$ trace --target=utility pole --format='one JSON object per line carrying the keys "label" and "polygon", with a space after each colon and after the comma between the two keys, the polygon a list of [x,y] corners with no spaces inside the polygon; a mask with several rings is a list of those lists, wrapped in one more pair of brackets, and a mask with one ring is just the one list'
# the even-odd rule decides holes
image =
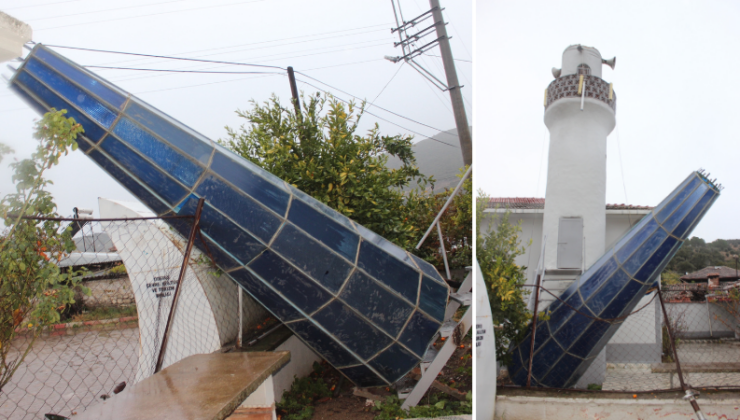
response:
{"label": "utility pole", "polygon": [[463,157],[463,161],[465,165],[472,165],[472,140],[463,100],[450,45],[446,30],[446,25],[443,18],[442,11],[438,0],[429,0],[436,28],[444,69],[446,74],[447,84],[451,99],[456,126]]}
{"label": "utility pole", "polygon": [[300,115],[300,102],[294,72],[292,66],[288,66],[287,69],[292,96],[296,113],[296,115]]}

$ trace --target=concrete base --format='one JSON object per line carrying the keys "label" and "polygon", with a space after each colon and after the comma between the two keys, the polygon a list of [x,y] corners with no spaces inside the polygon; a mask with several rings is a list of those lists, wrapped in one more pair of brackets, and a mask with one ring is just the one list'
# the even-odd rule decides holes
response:
{"label": "concrete base", "polygon": [[284,392],[290,389],[296,377],[300,378],[306,376],[312,372],[314,362],[319,362],[323,359],[299,339],[295,335],[291,335],[288,339],[277,347],[274,351],[289,351],[291,355],[291,360],[278,371],[273,374],[274,392],[274,397],[275,401],[280,401]]}
{"label": "concrete base", "polygon": [[[560,419],[569,420],[585,419],[594,420],[604,419],[615,420],[653,419],[668,420],[685,420],[697,418],[690,404],[676,394],[642,394],[635,398],[630,395],[620,396],[600,394],[597,398],[575,397],[546,397],[539,394],[530,396],[508,395],[498,395],[494,420],[556,420]],[[697,402],[708,419],[740,420],[740,393],[721,393],[708,395],[705,391]]]}
{"label": "concrete base", "polygon": [[604,348],[596,357],[595,359],[586,371],[577,382],[574,387],[578,389],[588,389],[588,385],[592,384],[601,385],[604,383],[606,375],[606,349]]}

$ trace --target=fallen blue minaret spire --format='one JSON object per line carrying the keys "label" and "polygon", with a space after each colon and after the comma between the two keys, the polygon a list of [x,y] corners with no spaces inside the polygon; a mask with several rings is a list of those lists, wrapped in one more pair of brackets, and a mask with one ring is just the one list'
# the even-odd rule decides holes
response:
{"label": "fallen blue minaret spire", "polygon": [[[630,230],[577,280],[548,308],[549,320],[538,322],[535,337],[531,381],[532,386],[562,388],[574,386],[622,324],[601,321],[595,318],[609,320],[626,316],[633,311],[638,303],[655,284],[657,278],[720,194],[721,187],[700,172],[694,172],[665,199]],[[510,377],[518,385],[526,387],[531,343],[531,324],[530,331],[519,343],[512,346],[512,362],[509,366]]]}
{"label": "fallen blue minaret spire", "polygon": [[[436,335],[444,318],[449,288],[433,266],[407,252],[248,161],[236,155],[160,111],[40,44],[34,47],[10,81],[12,88],[42,114],[52,108],[65,109],[86,131],[77,140],[78,148],[158,215],[193,215],[199,198],[205,198],[200,227],[208,249],[219,268],[357,386],[391,385],[418,364]],[[165,220],[186,237],[191,226],[174,219]]]}

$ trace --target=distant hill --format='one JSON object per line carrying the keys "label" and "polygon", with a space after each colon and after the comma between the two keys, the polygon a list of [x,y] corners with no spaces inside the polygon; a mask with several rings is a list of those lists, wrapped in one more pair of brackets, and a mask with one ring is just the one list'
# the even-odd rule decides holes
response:
{"label": "distant hill", "polygon": [[727,266],[733,268],[735,267],[735,256],[740,255],[740,239],[735,239],[729,240],[719,239],[708,243],[702,239],[697,237],[693,237],[686,241],[666,267],[666,271],[672,271],[682,275],[703,269],[708,266]]}
{"label": "distant hill", "polygon": [[[434,136],[420,141],[414,144],[413,148],[419,169],[423,174],[434,177],[436,181],[433,189],[440,192],[447,188],[454,188],[460,179],[456,176],[463,165],[463,161],[456,129],[452,129],[447,131],[441,132]],[[393,169],[398,169],[401,165],[400,160],[392,156],[388,162],[387,166]]]}

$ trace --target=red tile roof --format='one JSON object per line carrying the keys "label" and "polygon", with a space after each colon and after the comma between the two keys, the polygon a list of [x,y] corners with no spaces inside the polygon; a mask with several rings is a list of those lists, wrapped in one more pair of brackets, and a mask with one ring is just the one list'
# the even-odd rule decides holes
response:
{"label": "red tile roof", "polygon": [[[545,199],[543,198],[519,197],[493,197],[488,199],[487,208],[496,208],[496,207],[512,209],[544,209]],[[654,207],[649,206],[645,206],[621,204],[606,204],[606,210],[650,210]]]}
{"label": "red tile roof", "polygon": [[709,266],[699,270],[688,274],[681,277],[681,280],[688,281],[706,281],[710,274],[718,274],[721,281],[730,281],[739,279],[735,268],[731,268],[726,266]]}

